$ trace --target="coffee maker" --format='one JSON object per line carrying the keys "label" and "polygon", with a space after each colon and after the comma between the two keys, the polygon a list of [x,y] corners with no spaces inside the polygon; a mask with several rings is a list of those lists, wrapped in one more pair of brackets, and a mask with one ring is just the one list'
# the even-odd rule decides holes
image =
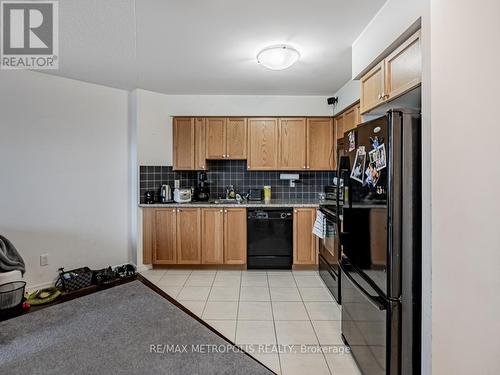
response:
{"label": "coffee maker", "polygon": [[198,180],[197,185],[194,191],[194,200],[199,201],[208,201],[210,196],[210,190],[208,186],[208,182],[206,182],[207,178],[206,172],[202,171],[198,173]]}

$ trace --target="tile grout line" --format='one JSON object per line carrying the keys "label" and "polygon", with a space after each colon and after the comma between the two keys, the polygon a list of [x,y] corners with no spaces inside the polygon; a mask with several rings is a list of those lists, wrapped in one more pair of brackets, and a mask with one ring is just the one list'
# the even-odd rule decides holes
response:
{"label": "tile grout line", "polygon": [[[279,348],[279,345],[277,337],[276,323],[274,315],[273,302],[271,295],[271,290],[269,278],[269,274],[266,269],[266,276],[270,300],[271,310],[273,325],[275,336],[275,341],[278,348]],[[278,362],[280,370],[280,374],[283,375],[283,370],[281,362],[281,356],[278,349]]]}
{"label": "tile grout line", "polygon": [[213,285],[217,276],[218,270],[216,270],[214,277],[210,285],[210,289],[205,301],[202,311],[199,318],[206,322],[206,320],[203,316],[207,306],[210,295],[212,291]]}
{"label": "tile grout line", "polygon": [[[302,294],[300,290],[297,283],[297,287],[299,292],[299,294],[303,302],[306,313],[309,319],[309,322],[312,328],[317,340],[319,347],[322,348],[318,335],[315,328],[313,324],[308,310],[305,304],[305,300],[304,302],[303,299]],[[328,370],[329,371],[331,375],[333,375],[333,372],[329,365],[324,352],[321,349],[321,352]],[[294,277],[295,280],[295,274],[293,277]]]}
{"label": "tile grout line", "polygon": [[237,310],[235,326],[234,339],[235,344],[238,345],[236,341],[237,334],[237,330],[239,319],[239,310],[241,294],[242,281],[243,275],[241,271],[240,273],[240,281],[238,298],[237,305]]}

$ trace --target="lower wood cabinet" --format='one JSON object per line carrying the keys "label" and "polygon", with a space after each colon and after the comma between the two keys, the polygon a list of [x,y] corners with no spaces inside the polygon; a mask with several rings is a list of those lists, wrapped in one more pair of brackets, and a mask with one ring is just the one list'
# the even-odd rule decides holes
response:
{"label": "lower wood cabinet", "polygon": [[316,208],[294,208],[293,235],[293,265],[312,265],[317,264],[317,238],[313,235],[312,230],[316,216]]}
{"label": "lower wood cabinet", "polygon": [[228,264],[241,265],[246,264],[247,233],[246,222],[246,208],[216,208],[205,209],[202,209],[202,264]]}
{"label": "lower wood cabinet", "polygon": [[201,264],[201,211],[197,208],[177,208],[176,227],[176,242],[177,264]]}
{"label": "lower wood cabinet", "polygon": [[154,235],[153,242],[154,247],[153,254],[153,263],[160,264],[177,264],[177,242],[176,240],[177,236],[176,232],[177,224],[177,209],[162,209],[154,211],[154,226],[153,231]]}
{"label": "lower wood cabinet", "polygon": [[[245,207],[233,208],[180,208],[148,208],[143,210],[143,264],[172,265],[176,264],[235,265],[245,265],[247,258],[247,211]],[[316,215],[316,208],[295,208],[293,226],[293,265],[317,265],[317,239],[312,233],[312,229]]]}
{"label": "lower wood cabinet", "polygon": [[160,209],[148,209],[144,210],[143,219],[143,257],[144,263],[161,264],[201,264],[201,213],[199,208],[162,208]]}
{"label": "lower wood cabinet", "polygon": [[228,208],[224,210],[224,264],[230,264],[241,265],[246,264],[247,258],[247,213],[246,208]]}
{"label": "lower wood cabinet", "polygon": [[201,242],[202,252],[202,264],[222,264],[224,257],[224,209],[215,208],[213,209],[202,209],[202,238]]}
{"label": "lower wood cabinet", "polygon": [[242,265],[246,264],[247,248],[247,227],[246,208],[152,208],[143,210],[143,264],[171,265],[176,264],[208,264],[219,265],[223,264]]}

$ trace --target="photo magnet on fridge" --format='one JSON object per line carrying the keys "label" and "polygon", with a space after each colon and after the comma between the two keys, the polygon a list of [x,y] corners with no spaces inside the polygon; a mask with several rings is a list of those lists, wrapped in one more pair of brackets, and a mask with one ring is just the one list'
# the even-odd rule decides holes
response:
{"label": "photo magnet on fridge", "polygon": [[386,145],[382,144],[375,149],[369,152],[369,159],[370,163],[374,163],[375,167],[376,167],[377,171],[379,171],[385,168],[386,168],[386,157],[385,146]]}
{"label": "photo magnet on fridge", "polygon": [[356,135],[354,130],[348,133],[349,146],[348,151],[350,152],[354,150],[355,150],[356,146]]}
{"label": "photo magnet on fridge", "polygon": [[376,166],[374,162],[369,162],[368,167],[365,172],[366,177],[365,180],[364,185],[368,186],[368,187],[372,188],[376,187],[377,184],[380,178],[380,173],[376,168]]}
{"label": "photo magnet on fridge", "polygon": [[360,147],[356,152],[356,154],[350,177],[355,180],[361,182],[359,183],[363,183],[365,170],[366,152],[364,151],[364,147],[362,148]]}

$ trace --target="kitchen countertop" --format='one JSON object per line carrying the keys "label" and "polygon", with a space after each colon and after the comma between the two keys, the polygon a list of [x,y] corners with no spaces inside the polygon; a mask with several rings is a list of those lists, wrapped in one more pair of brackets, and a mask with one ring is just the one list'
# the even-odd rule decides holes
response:
{"label": "kitchen countertop", "polygon": [[226,204],[222,203],[218,204],[206,202],[175,203],[165,203],[143,204],[139,204],[139,207],[144,208],[156,208],[179,207],[204,208],[211,208],[222,207],[226,208],[235,207],[260,207],[264,208],[273,207],[285,207],[308,208],[317,208],[323,201],[316,199],[309,200],[293,199],[288,200],[273,200],[269,203],[265,203],[262,201],[256,201],[244,202],[237,204]]}

